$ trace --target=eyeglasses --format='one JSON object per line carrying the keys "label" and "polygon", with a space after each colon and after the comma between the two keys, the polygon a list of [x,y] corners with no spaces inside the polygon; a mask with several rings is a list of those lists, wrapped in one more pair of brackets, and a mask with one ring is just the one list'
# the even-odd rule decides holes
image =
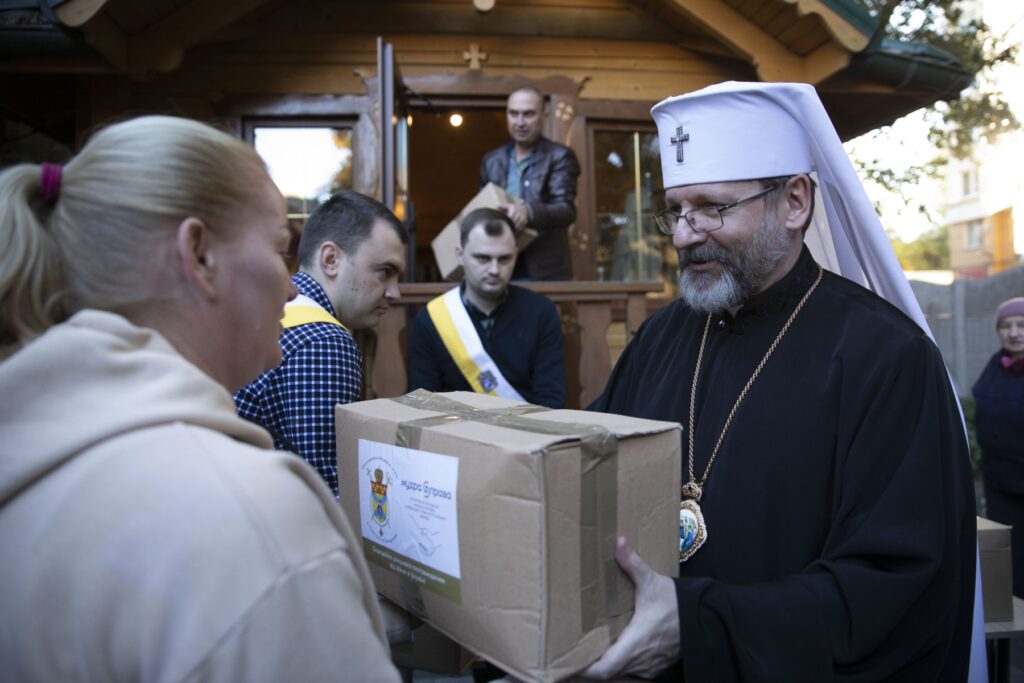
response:
{"label": "eyeglasses", "polygon": [[668,235],[673,235],[679,219],[684,218],[689,226],[696,232],[706,233],[720,229],[723,225],[723,212],[734,208],[742,204],[763,196],[777,189],[781,185],[776,183],[760,191],[724,205],[712,205],[698,208],[682,213],[666,209],[655,215],[655,220],[661,232]]}

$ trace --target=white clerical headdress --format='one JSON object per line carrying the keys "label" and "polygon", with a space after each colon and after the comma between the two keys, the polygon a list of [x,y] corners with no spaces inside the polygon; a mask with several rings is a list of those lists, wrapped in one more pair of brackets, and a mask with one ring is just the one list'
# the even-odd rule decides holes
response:
{"label": "white clerical headdress", "polygon": [[815,217],[804,239],[817,261],[825,267],[874,291],[901,309],[931,336],[928,325],[871,203],[816,92],[812,85],[795,83],[727,82],[661,101],[650,110],[657,126],[665,188],[693,184],[769,178],[807,172],[813,174],[818,184]]}
{"label": "white clerical headdress", "polygon": [[807,133],[802,122],[784,109],[772,104],[773,91],[787,89],[786,98],[806,88],[817,101],[813,88],[800,84],[728,83],[713,86],[688,94],[666,99],[650,110],[658,128],[665,188],[692,184],[769,178],[811,172],[813,167]]}
{"label": "white clerical headdress", "polygon": [[[816,260],[827,268],[870,289],[898,307],[932,337],[924,315],[868,197],[814,88],[808,84],[790,83],[726,82],[657,103],[651,112],[657,126],[665,188],[702,183],[762,179],[808,172],[817,178],[818,187],[814,217],[804,239]],[[976,578],[970,681],[986,681],[981,610],[978,600],[980,584]]]}

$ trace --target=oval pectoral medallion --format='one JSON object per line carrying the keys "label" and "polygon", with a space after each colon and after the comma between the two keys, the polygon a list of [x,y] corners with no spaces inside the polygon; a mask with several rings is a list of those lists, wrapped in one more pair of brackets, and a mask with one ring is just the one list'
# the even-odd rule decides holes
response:
{"label": "oval pectoral medallion", "polygon": [[680,561],[685,562],[703,545],[707,538],[707,531],[704,519],[698,503],[691,499],[683,499],[680,504],[680,530],[679,543]]}

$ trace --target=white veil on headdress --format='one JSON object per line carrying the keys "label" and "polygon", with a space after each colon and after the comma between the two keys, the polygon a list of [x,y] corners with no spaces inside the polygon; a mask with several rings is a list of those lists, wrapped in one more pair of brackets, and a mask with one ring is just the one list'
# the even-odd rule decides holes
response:
{"label": "white veil on headdress", "polygon": [[[870,201],[813,86],[807,84],[726,82],[662,101],[651,110],[659,131],[665,188],[688,184],[757,179],[812,172],[818,184],[815,216],[804,240],[821,265],[866,287],[893,303],[930,335],[929,327]],[[684,162],[677,161],[681,145]]]}
{"label": "white veil on headdress", "polygon": [[[801,83],[726,82],[662,101],[650,110],[658,129],[665,189],[690,184],[763,179],[810,172],[817,182],[815,213],[804,239],[813,256],[822,266],[869,289],[894,304],[934,339],[923,313],[862,184],[813,86]],[[970,682],[987,681],[980,580],[976,576],[974,622],[971,653]]]}

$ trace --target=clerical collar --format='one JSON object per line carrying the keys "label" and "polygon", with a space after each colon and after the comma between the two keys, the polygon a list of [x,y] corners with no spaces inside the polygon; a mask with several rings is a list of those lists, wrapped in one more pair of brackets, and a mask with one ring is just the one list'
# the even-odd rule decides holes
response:
{"label": "clerical collar", "polygon": [[726,311],[719,316],[724,323],[721,327],[734,326],[746,319],[768,317],[785,309],[804,294],[817,277],[818,267],[805,244],[797,261],[788,273],[770,286],[747,301],[733,317]]}

